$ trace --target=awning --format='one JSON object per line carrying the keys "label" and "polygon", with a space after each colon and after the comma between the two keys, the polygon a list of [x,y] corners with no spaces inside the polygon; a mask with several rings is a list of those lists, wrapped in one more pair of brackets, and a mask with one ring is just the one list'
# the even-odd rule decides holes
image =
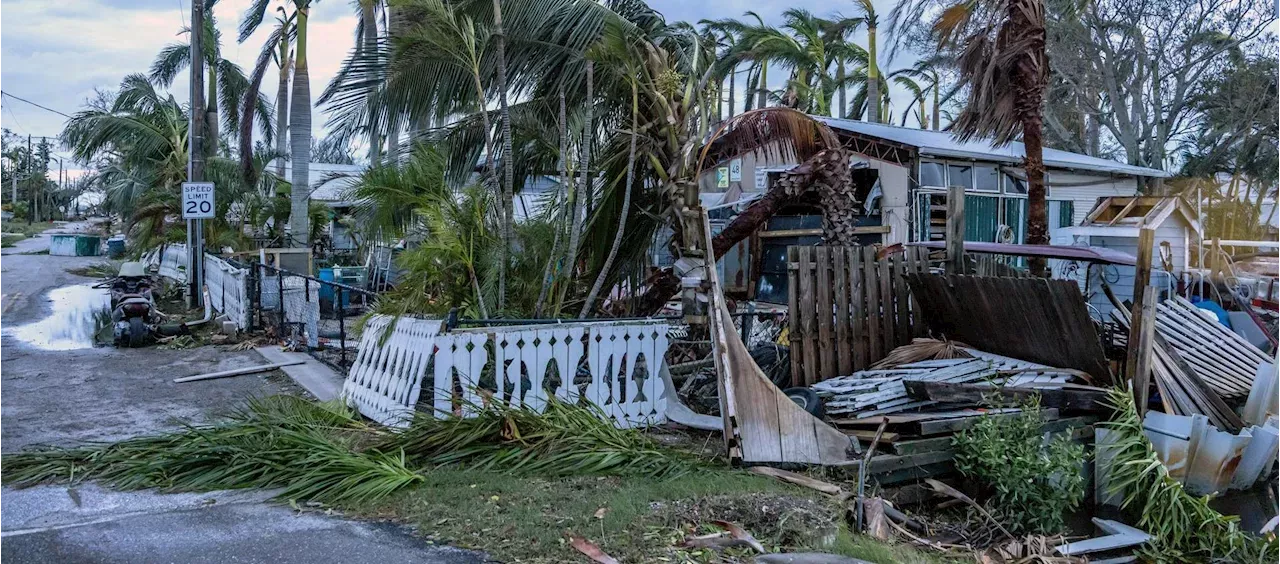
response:
{"label": "awning", "polygon": [[[1095,263],[1133,266],[1137,265],[1137,259],[1132,255],[1111,248],[1085,246],[1047,245],[1037,245],[966,241],[963,248],[966,252],[1048,258],[1081,261]],[[945,241],[909,242],[907,246],[916,246],[932,249],[945,249]]]}

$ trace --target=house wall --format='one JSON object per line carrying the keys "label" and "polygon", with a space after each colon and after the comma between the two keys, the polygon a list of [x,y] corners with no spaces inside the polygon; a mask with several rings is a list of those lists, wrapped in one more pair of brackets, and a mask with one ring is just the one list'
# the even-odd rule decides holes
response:
{"label": "house wall", "polygon": [[878,171],[882,197],[882,213],[881,224],[890,227],[890,233],[884,237],[885,245],[908,241],[910,230],[910,171],[908,167],[856,154],[852,162],[864,164],[870,168]]}
{"label": "house wall", "polygon": [[[1099,198],[1115,196],[1137,196],[1137,179],[1133,177],[1112,177],[1100,174],[1090,174],[1078,172],[1054,171],[1047,172],[1047,182],[1049,189],[1049,198],[1057,200],[1070,200],[1075,201],[1072,225],[1079,225],[1095,206]],[[1075,184],[1092,183],[1086,186],[1075,186]]]}
{"label": "house wall", "polygon": [[[1152,254],[1152,264],[1151,287],[1165,292],[1176,285],[1176,277],[1186,270],[1188,258],[1188,245],[1190,241],[1190,226],[1179,216],[1175,215],[1163,223],[1155,232]],[[1132,300],[1136,268],[1129,266],[1107,265],[1092,267],[1090,276],[1088,302],[1104,315],[1109,315],[1112,305],[1101,289],[1101,280],[1105,280],[1120,300]],[[1093,235],[1087,238],[1088,245],[1108,248],[1138,256],[1137,237],[1126,237]],[[1173,272],[1165,271],[1160,258],[1160,249],[1163,242],[1168,242],[1171,250]]]}

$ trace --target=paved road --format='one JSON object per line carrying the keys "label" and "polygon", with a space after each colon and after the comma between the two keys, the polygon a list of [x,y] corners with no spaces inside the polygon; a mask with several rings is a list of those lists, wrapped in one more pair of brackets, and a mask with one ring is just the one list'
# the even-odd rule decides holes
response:
{"label": "paved road", "polygon": [[[76,347],[83,332],[66,328],[83,322],[90,307],[82,304],[90,290],[69,291],[65,289],[94,281],[65,272],[102,259],[26,254],[48,248],[48,235],[18,242],[0,257],[0,322],[4,336],[0,337],[0,449],[7,454],[37,444],[69,445],[87,441],[113,440],[175,427],[180,420],[200,421],[250,396],[298,391],[282,372],[183,384],[171,383],[173,377],[265,363],[256,351],[230,352],[217,347],[177,350]],[[0,548],[7,562],[109,563],[298,562],[417,562],[447,564],[484,561],[474,553],[430,545],[396,526],[355,522],[313,513],[296,514],[288,508],[266,502],[269,492],[224,492],[164,495],[151,492],[110,492],[90,484],[73,487],[47,486],[23,490],[3,489],[3,510],[0,514]]]}

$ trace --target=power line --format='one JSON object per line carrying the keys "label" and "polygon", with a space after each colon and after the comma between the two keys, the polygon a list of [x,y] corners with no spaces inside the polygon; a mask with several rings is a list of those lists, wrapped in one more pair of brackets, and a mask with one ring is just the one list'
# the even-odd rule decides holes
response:
{"label": "power line", "polygon": [[45,110],[69,118],[73,117],[60,111],[56,110],[50,108],[11,94],[7,92],[0,91],[0,94],[26,103]]}

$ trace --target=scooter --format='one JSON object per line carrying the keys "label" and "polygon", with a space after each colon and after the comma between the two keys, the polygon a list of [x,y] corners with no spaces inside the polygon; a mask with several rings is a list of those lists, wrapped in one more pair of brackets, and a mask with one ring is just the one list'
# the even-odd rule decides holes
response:
{"label": "scooter", "polygon": [[121,265],[118,276],[104,283],[110,290],[114,342],[116,346],[138,347],[143,345],[151,335],[154,324],[160,319],[152,295],[152,279],[141,262],[126,262]]}

